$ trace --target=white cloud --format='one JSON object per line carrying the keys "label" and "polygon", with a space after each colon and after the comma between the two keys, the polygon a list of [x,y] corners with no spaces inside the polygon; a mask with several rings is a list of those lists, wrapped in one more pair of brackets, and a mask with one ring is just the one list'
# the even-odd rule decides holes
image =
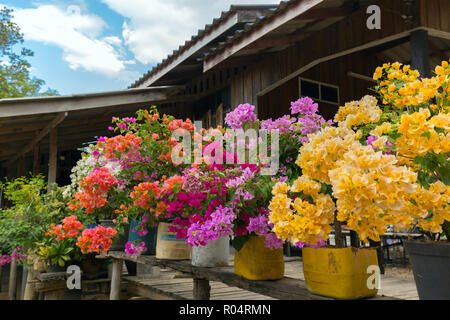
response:
{"label": "white cloud", "polygon": [[123,24],[123,36],[125,43],[134,54],[136,59],[142,63],[147,64],[159,62],[174,50],[182,45],[207,24],[212,23],[213,19],[219,17],[222,11],[228,11],[231,4],[279,4],[278,0],[225,0],[215,1],[193,0],[101,0],[112,9],[127,19]]}
{"label": "white cloud", "polygon": [[19,25],[26,40],[33,40],[49,44],[55,45],[63,49],[63,59],[68,62],[70,68],[75,70],[81,68],[88,71],[98,72],[109,76],[116,77],[125,69],[125,65],[130,62],[122,60],[123,52],[121,48],[122,43],[121,39],[115,36],[99,38],[107,24],[98,16],[91,14],[83,14],[78,6],[71,5],[65,10],[60,7],[52,5],[41,5],[36,8],[30,9],[15,9],[14,14],[14,20]]}

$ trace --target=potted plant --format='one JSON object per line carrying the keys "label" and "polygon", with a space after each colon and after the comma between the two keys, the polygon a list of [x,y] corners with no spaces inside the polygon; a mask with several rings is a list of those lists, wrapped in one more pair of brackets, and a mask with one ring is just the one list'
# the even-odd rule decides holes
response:
{"label": "potted plant", "polygon": [[[234,235],[232,244],[235,249],[235,273],[251,280],[272,280],[282,278],[284,274],[283,241],[272,230],[273,224],[269,222],[268,207],[270,203],[272,186],[278,181],[292,181],[301,174],[299,167],[295,165],[294,160],[301,145],[308,141],[307,135],[331,124],[331,121],[327,121],[317,114],[318,104],[308,97],[303,97],[291,103],[291,113],[275,120],[270,119],[259,121],[254,113],[255,107],[248,104],[241,105],[226,116],[226,123],[233,129],[237,130],[260,129],[268,134],[267,154],[271,153],[270,157],[277,157],[281,164],[277,170],[268,174],[262,170],[269,169],[268,157],[260,157],[257,163],[244,165],[235,178],[228,181],[230,200],[227,206],[234,209],[236,216],[233,227]],[[246,142],[246,159],[257,147],[256,142],[249,139]],[[279,138],[278,148],[272,148],[272,135],[276,132]],[[236,140],[236,144],[244,143]]]}
{"label": "potted plant", "polygon": [[393,125],[377,133],[377,140],[389,138],[394,146],[400,163],[407,165],[417,174],[417,186],[407,203],[407,210],[410,215],[412,228],[423,233],[424,239],[406,242],[406,249],[409,255],[418,292],[420,299],[450,299],[450,163],[450,146],[449,142],[450,120],[449,107],[450,103],[449,90],[450,67],[448,61],[444,61],[436,67],[434,77],[420,79],[419,72],[398,63],[386,64],[376,70],[374,77],[378,82],[376,89],[383,101],[384,108],[390,110],[394,115],[390,121]]}
{"label": "potted plant", "polygon": [[[364,243],[368,243],[369,239],[377,242],[392,224],[397,231],[407,229],[411,220],[407,212],[405,203],[416,188],[416,173],[409,168],[400,164],[390,148],[392,144],[385,139],[378,140],[374,143],[367,137],[380,122],[388,121],[391,116],[380,108],[375,97],[365,96],[362,100],[351,102],[340,108],[335,118],[338,126],[322,128],[319,132],[308,135],[309,141],[301,147],[296,164],[301,168],[302,174],[290,185],[280,182],[275,185],[272,191],[274,195],[270,205],[270,220],[274,225],[273,231],[281,238],[305,246],[302,251],[304,275],[308,287],[313,293],[343,299],[353,299],[373,296],[378,291],[367,286],[368,273],[367,268],[371,265],[378,265],[375,249],[371,248],[343,248],[342,227],[355,231]],[[334,226],[335,240],[334,247],[324,245],[329,236]]]}

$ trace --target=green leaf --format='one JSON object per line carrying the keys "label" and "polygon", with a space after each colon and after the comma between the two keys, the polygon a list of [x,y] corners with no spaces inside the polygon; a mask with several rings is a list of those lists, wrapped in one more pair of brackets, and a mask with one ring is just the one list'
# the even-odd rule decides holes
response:
{"label": "green leaf", "polygon": [[429,141],[431,137],[431,133],[429,132],[425,132],[421,134],[422,137],[426,137]]}
{"label": "green leaf", "polygon": [[235,250],[240,251],[245,243],[249,240],[249,236],[238,236],[234,237],[232,241],[231,240],[232,245]]}

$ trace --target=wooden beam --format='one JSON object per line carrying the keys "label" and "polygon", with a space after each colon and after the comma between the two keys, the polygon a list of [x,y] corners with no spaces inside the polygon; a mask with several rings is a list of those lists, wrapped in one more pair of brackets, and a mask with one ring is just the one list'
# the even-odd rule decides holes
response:
{"label": "wooden beam", "polygon": [[409,35],[412,31],[417,30],[424,29],[421,27],[415,29],[407,31],[402,32],[398,34],[390,36],[380,39],[372,41],[362,45],[339,52],[314,60],[298,69],[287,76],[279,80],[268,86],[259,92],[257,96],[262,96],[283,84],[296,77],[308,70],[322,63],[338,58],[358,52],[365,50],[369,48],[375,47],[394,40],[402,38]]}
{"label": "wooden beam", "polygon": [[50,191],[52,188],[51,184],[52,184],[56,183],[57,163],[57,145],[58,141],[57,132],[58,128],[53,128],[50,132],[49,154],[48,173],[48,190]]}
{"label": "wooden beam", "polygon": [[423,78],[427,78],[431,76],[430,59],[429,40],[428,35],[428,31],[424,30],[418,30],[411,32],[410,40],[411,48],[411,69],[417,69]]}
{"label": "wooden beam", "polygon": [[363,80],[370,82],[375,82],[376,84],[376,80],[375,80],[371,77],[367,76],[352,72],[348,72],[347,74],[348,76]]}
{"label": "wooden beam", "polygon": [[230,46],[224,48],[210,57],[207,57],[204,61],[203,68],[203,72],[207,71],[249,45],[282,25],[306,12],[324,1],[325,0],[305,0],[303,1],[299,1],[291,6],[283,12],[274,16],[261,26],[252,31],[247,32],[246,34],[232,42]]}
{"label": "wooden beam", "polygon": [[294,19],[295,20],[304,20],[321,19],[325,19],[343,17],[350,15],[354,10],[350,7],[337,7],[333,8],[314,8],[303,14]]}
{"label": "wooden beam", "polygon": [[193,281],[193,294],[194,300],[209,300],[210,298],[210,292],[211,288],[208,280],[194,278]]}
{"label": "wooden beam", "polygon": [[9,161],[12,162],[22,155],[26,154],[26,153],[34,148],[36,144],[46,136],[51,130],[57,126],[67,117],[68,113],[69,112],[65,112],[61,113],[57,116],[42,130],[39,133],[28,145],[23,148],[24,149]]}
{"label": "wooden beam", "polygon": [[37,115],[49,113],[57,113],[82,110],[119,107],[128,106],[142,106],[143,104],[154,103],[164,101],[170,96],[171,92],[179,88],[181,86],[170,86],[168,87],[158,87],[135,89],[87,94],[81,94],[69,96],[61,96],[5,99],[0,99],[0,118],[23,116]]}
{"label": "wooden beam", "polygon": [[256,41],[245,48],[246,50],[249,49],[262,49],[267,48],[284,46],[293,44],[304,39],[307,35],[301,33],[299,34],[295,33],[297,34],[291,35],[283,36],[272,38],[264,38]]}

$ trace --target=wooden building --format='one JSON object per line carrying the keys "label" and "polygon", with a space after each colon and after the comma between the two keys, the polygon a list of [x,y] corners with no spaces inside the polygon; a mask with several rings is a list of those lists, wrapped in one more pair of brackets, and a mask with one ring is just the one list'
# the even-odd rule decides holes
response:
{"label": "wooden building", "polygon": [[[234,6],[178,49],[171,55],[133,84],[132,88],[166,85],[185,85],[183,93],[190,99],[163,106],[204,121],[204,125],[216,125],[216,112],[220,117],[231,108],[243,103],[255,104],[260,119],[273,118],[289,113],[290,102],[305,94],[319,101],[321,114],[331,119],[339,106],[348,101],[357,99],[370,92],[369,88],[374,85],[372,78],[375,68],[385,62],[399,61],[417,67],[425,77],[431,75],[431,68],[443,60],[449,60],[450,38],[450,0],[391,0],[369,1],[341,0],[293,0],[282,3],[278,6]],[[372,5],[377,5],[380,10],[381,29],[371,29],[367,28],[367,21],[372,15],[367,9]]]}
{"label": "wooden building", "polygon": [[[373,84],[372,75],[376,67],[384,63],[397,61],[411,65],[419,70],[423,76],[431,76],[434,65],[449,59],[450,39],[450,0],[292,0],[272,5],[233,6],[195,35],[124,91],[71,97],[8,99],[0,100],[0,156],[1,176],[12,176],[25,173],[37,166],[36,172],[47,172],[47,163],[52,169],[51,178],[63,184],[66,174],[59,170],[55,173],[55,164],[64,165],[62,153],[69,153],[97,136],[108,134],[107,127],[112,115],[132,115],[138,108],[156,104],[161,112],[184,118],[201,119],[205,127],[223,124],[224,115],[239,104],[248,103],[255,105],[260,119],[274,118],[289,113],[290,102],[306,94],[318,101],[320,113],[327,118],[332,118],[339,106],[368,94]],[[369,28],[376,17],[379,12],[380,29]]]}

